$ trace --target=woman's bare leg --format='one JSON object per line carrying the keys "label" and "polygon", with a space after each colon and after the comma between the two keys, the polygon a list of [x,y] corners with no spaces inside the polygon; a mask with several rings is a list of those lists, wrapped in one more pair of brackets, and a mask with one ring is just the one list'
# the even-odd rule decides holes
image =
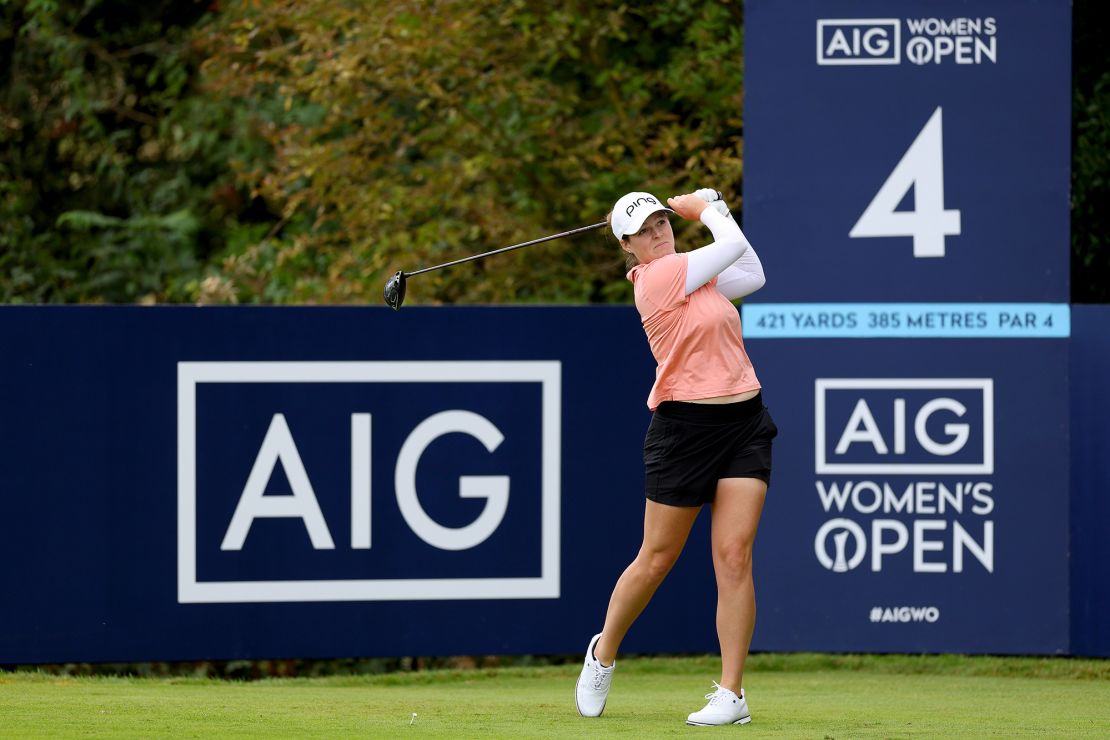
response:
{"label": "woman's bare leg", "polygon": [[756,478],[728,478],[719,481],[712,509],[712,553],[718,593],[718,602],[716,620],[722,660],[722,672],[720,685],[740,694],[744,668],[755,624],[756,608],[754,585],[752,574],[752,551],[768,485]]}
{"label": "woman's bare leg", "polygon": [[623,638],[674,564],[682,550],[701,507],[673,507],[646,500],[643,544],[637,556],[619,578],[613,590],[601,636],[594,649],[594,654],[603,665],[612,665]]}

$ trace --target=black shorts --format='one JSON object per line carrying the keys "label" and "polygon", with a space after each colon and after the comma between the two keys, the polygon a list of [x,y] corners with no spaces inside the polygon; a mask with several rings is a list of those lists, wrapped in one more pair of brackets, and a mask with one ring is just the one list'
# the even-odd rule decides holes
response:
{"label": "black shorts", "polygon": [[747,400],[729,404],[705,404],[669,401],[661,403],[655,411],[645,439],[644,456],[647,499],[674,506],[699,506],[713,501],[718,480],[726,478],[757,478],[769,484],[772,460],[772,441],[778,430],[763,402],[761,394]]}

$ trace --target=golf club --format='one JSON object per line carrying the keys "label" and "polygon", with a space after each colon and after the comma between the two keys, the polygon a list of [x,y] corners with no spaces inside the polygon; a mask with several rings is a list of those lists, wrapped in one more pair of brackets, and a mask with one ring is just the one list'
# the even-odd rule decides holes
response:
{"label": "golf club", "polygon": [[409,272],[399,271],[388,280],[384,289],[384,299],[387,305],[398,311],[405,299],[407,278],[415,275],[456,265],[501,253],[556,239],[608,226],[606,222],[600,222],[568,231],[543,237],[518,244],[505,247],[438,265]]}

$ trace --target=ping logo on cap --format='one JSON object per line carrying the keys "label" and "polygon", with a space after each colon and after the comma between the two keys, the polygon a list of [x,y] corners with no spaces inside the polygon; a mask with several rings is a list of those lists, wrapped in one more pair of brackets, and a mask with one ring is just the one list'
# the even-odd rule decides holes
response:
{"label": "ping logo on cap", "polygon": [[614,235],[619,239],[623,239],[626,235],[634,233],[641,227],[644,221],[650,214],[660,210],[671,211],[656,197],[649,192],[635,191],[624,195],[613,206],[611,225]]}
{"label": "ping logo on cap", "polygon": [[649,203],[655,205],[659,205],[659,202],[654,198],[650,196],[643,196],[633,201],[626,209],[626,215],[631,216],[634,210],[640,205],[644,203]]}

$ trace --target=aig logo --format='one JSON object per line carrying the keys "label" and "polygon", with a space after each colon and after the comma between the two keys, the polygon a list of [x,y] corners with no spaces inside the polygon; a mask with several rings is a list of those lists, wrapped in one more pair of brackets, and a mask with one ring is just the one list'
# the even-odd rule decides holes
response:
{"label": "aig logo", "polygon": [[560,366],[559,362],[184,362],[178,364],[178,595],[181,603],[528,598],[554,598],[559,596],[559,510]]}
{"label": "aig logo", "polygon": [[900,63],[900,23],[898,19],[818,19],[817,24],[817,64],[822,65],[896,65]]}
{"label": "aig logo", "polygon": [[993,474],[993,381],[989,379],[819,379],[815,380],[815,468],[817,474]]}

